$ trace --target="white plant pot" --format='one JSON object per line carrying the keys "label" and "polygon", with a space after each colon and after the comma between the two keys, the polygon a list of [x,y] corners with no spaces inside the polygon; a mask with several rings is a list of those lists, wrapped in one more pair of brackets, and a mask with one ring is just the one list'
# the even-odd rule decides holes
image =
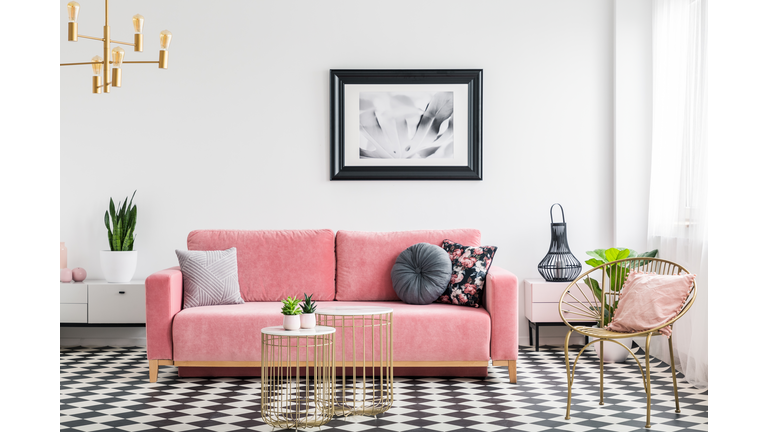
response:
{"label": "white plant pot", "polygon": [[301,327],[301,318],[300,320],[301,315],[283,315],[283,328],[286,330],[299,330]]}
{"label": "white plant pot", "polygon": [[305,313],[301,315],[300,316],[301,328],[304,329],[310,329],[315,328],[316,324],[316,320],[315,315],[314,313]]}
{"label": "white plant pot", "polygon": [[106,281],[112,283],[119,283],[130,282],[136,272],[138,251],[115,251],[101,250],[100,255],[101,266]]}

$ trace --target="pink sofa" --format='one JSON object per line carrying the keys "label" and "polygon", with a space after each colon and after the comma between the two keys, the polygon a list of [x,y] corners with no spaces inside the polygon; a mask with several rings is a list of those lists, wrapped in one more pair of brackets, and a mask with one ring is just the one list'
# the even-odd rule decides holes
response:
{"label": "pink sofa", "polygon": [[237,247],[239,285],[244,304],[182,308],[182,275],[178,266],[154,273],[146,279],[146,308],[147,352],[151,383],[157,380],[159,366],[170,365],[178,367],[178,376],[257,376],[260,371],[260,328],[282,324],[280,299],[312,293],[320,308],[332,302],[336,305],[385,305],[394,309],[393,322],[395,374],[401,376],[487,376],[488,361],[509,368],[510,382],[516,382],[516,362],[518,354],[517,276],[493,263],[484,288],[483,307],[477,308],[444,304],[412,305],[401,302],[393,290],[390,272],[398,255],[409,246],[421,242],[441,245],[446,238],[464,245],[482,245],[480,231],[474,229],[370,232],[309,230],[257,231],[213,230],[192,231],[187,237],[188,250],[220,250]]}

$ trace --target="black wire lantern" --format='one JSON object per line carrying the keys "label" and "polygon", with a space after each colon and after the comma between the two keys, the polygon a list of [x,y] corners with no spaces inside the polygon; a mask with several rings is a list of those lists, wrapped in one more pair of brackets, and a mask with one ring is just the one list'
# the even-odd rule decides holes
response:
{"label": "black wire lantern", "polygon": [[[581,264],[571,252],[568,245],[565,220],[563,208],[560,204],[556,203],[550,208],[551,228],[551,241],[549,251],[546,256],[542,259],[538,266],[538,271],[545,280],[551,282],[570,282],[577,278],[581,272]],[[555,205],[560,206],[563,223],[554,223],[552,214],[552,210]]]}

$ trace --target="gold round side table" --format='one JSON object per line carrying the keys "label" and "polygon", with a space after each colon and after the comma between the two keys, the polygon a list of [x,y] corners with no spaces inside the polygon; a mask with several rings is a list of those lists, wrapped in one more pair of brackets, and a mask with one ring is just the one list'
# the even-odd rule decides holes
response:
{"label": "gold round side table", "polygon": [[318,326],[313,329],[285,330],[282,326],[266,327],[261,330],[261,410],[262,418],[267,424],[277,428],[301,428],[318,427],[329,422],[334,414],[333,400],[335,384],[335,370],[333,363],[335,328],[331,327]]}
{"label": "gold round side table", "polygon": [[392,335],[393,309],[385,307],[343,306],[320,308],[315,312],[320,325],[337,328],[342,343],[337,343],[334,352],[334,365],[341,368],[341,387],[334,392],[335,415],[347,416],[354,415],[376,415],[384,412],[391,408],[394,399],[393,376],[393,339]]}

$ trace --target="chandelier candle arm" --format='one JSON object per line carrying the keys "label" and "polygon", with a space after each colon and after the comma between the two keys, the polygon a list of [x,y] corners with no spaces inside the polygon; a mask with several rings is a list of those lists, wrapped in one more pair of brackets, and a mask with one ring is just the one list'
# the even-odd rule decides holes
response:
{"label": "chandelier candle arm", "polygon": [[119,44],[131,46],[135,46],[135,44],[133,43],[124,42],[113,40],[111,40],[111,43],[115,44]]}
{"label": "chandelier candle arm", "polygon": [[83,35],[79,35],[78,33],[77,37],[82,38],[88,39],[95,40],[102,42],[104,41],[104,38],[90,37],[92,36]]}

